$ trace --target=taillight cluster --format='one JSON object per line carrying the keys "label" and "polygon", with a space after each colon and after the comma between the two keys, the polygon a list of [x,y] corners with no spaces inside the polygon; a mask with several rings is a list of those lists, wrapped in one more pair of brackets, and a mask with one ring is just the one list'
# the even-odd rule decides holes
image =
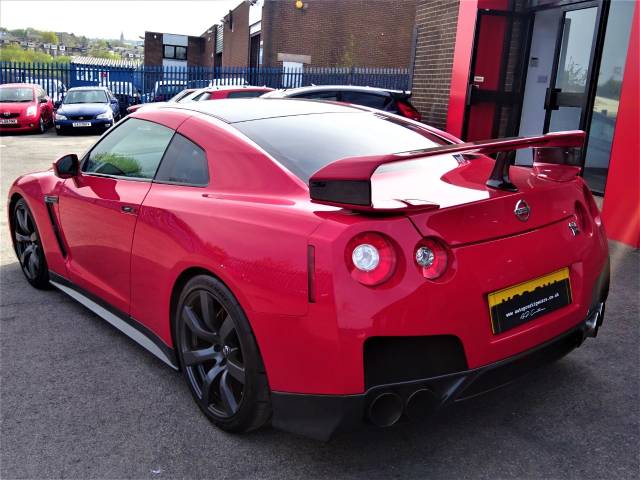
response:
{"label": "taillight cluster", "polygon": [[[345,261],[353,279],[367,286],[379,285],[392,277],[396,269],[398,257],[395,244],[385,235],[375,232],[365,232],[357,235],[348,243],[345,252]],[[413,258],[423,277],[429,280],[439,279],[447,270],[449,263],[449,253],[447,248],[441,241],[431,238],[425,238],[420,241],[415,249]]]}
{"label": "taillight cluster", "polygon": [[352,277],[356,280],[365,285],[371,286],[380,284],[389,279],[393,274],[395,270],[397,262],[395,248],[389,239],[385,236],[379,233],[373,232],[365,232],[357,235],[348,243],[345,254],[347,265]]}
{"label": "taillight cluster", "polygon": [[420,121],[422,120],[421,114],[410,104],[406,102],[401,101],[397,101],[396,103],[398,110],[404,117],[409,118],[413,120]]}
{"label": "taillight cluster", "polygon": [[422,275],[427,279],[434,280],[440,277],[446,272],[449,262],[449,255],[446,247],[438,240],[430,238],[425,238],[420,242],[416,248],[414,257],[417,265],[421,270]]}

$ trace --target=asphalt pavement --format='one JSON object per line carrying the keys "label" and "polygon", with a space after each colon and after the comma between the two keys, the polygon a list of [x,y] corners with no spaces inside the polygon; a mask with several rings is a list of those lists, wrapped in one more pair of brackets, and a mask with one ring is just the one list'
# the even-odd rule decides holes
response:
{"label": "asphalt pavement", "polygon": [[[369,428],[337,437],[325,444],[268,428],[239,437],[219,431],[199,413],[180,375],[80,305],[56,290],[36,292],[24,279],[10,244],[5,211],[1,212],[0,229],[0,479],[15,478],[271,478],[279,480],[309,478],[429,478],[577,478],[627,479],[639,477],[639,332],[640,252],[612,242],[612,285],[603,328],[597,336],[565,358],[505,388],[448,409],[434,420],[382,429]],[[0,136],[0,193],[5,199],[11,182],[22,173],[45,169],[62,153],[82,153],[97,136],[58,137],[51,131],[44,135]]]}

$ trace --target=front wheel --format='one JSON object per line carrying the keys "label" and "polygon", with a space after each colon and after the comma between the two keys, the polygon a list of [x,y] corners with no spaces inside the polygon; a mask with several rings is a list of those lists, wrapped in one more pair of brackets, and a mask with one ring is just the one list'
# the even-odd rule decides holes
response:
{"label": "front wheel", "polygon": [[41,133],[45,133],[46,129],[46,125],[44,120],[42,116],[41,116],[39,120],[38,129],[38,133],[43,134]]}
{"label": "front wheel", "polygon": [[235,298],[225,285],[213,277],[199,274],[187,283],[181,293],[175,313],[175,328],[176,348],[184,377],[198,406],[211,421],[222,429],[231,432],[244,432],[256,429],[267,423],[271,415],[269,387],[259,350],[245,314]]}
{"label": "front wheel", "polygon": [[41,289],[47,288],[49,284],[48,268],[36,224],[32,213],[23,198],[16,202],[12,212],[11,224],[15,250],[21,267],[24,274],[29,283],[36,288]]}

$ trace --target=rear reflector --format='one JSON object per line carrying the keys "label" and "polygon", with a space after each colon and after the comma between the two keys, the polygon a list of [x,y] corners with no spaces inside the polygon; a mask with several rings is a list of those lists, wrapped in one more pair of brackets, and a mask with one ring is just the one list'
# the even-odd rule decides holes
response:
{"label": "rear reflector", "polygon": [[308,299],[309,303],[315,303],[316,299],[316,284],[315,261],[315,247],[309,244],[307,250],[308,286]]}

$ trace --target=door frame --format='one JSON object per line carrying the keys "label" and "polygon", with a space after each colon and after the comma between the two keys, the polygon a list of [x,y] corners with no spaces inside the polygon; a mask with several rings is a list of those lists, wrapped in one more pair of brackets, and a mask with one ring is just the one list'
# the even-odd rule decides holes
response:
{"label": "door frame", "polygon": [[544,100],[545,116],[543,127],[543,134],[548,133],[551,119],[552,112],[556,110],[550,104],[550,97],[555,87],[558,76],[558,71],[560,60],[560,55],[564,33],[564,25],[567,12],[582,10],[590,8],[596,8],[596,17],[592,41],[592,46],[589,58],[589,63],[584,93],[582,95],[582,101],[580,105],[581,111],[578,129],[582,130],[586,132],[588,129],[591,115],[589,112],[589,107],[593,108],[593,102],[597,85],[597,71],[595,67],[596,57],[598,61],[598,68],[601,55],[598,44],[602,15],[603,17],[604,3],[600,0],[592,0],[556,7],[554,8],[563,11],[557,29],[553,61],[549,85],[546,97]]}
{"label": "door frame", "polygon": [[[580,159],[581,168],[580,175],[583,175],[585,156],[587,148],[597,84],[597,78],[599,73],[609,9],[611,0],[558,0],[541,5],[526,8],[519,12],[514,11],[514,2],[510,2],[509,9],[504,11],[488,10],[479,10],[476,20],[465,107],[461,138],[466,138],[472,102],[472,88],[480,26],[479,20],[482,15],[492,14],[508,16],[513,13],[529,17],[522,47],[522,59],[515,71],[514,85],[518,84],[519,90],[517,95],[510,95],[512,100],[512,123],[515,135],[519,134],[522,112],[521,112],[525,89],[529,55],[535,19],[535,13],[545,10],[560,9],[566,11],[597,7],[596,27],[594,33],[594,40],[589,62],[590,68],[580,124],[586,134],[585,140]],[[505,36],[505,43],[502,47],[502,57],[500,77],[501,86],[503,85],[508,51],[507,36],[510,44],[511,39],[510,34]],[[557,43],[554,55],[554,63],[550,85],[555,83],[559,49]],[[497,121],[497,109],[493,121],[493,132],[496,133]],[[560,34],[555,42],[561,42]],[[563,26],[559,23],[558,30]]]}
{"label": "door frame", "polygon": [[[519,126],[523,99],[527,64],[524,60],[528,57],[532,35],[533,17],[528,11],[518,12],[514,10],[514,2],[510,0],[508,10],[481,9],[477,11],[475,26],[465,105],[461,135],[461,139],[466,139],[471,111],[474,101],[483,102],[493,101],[495,106],[494,115],[492,121],[492,138],[498,136],[499,118],[499,110],[502,105],[509,105],[513,107],[510,113],[510,124],[515,126],[514,134],[519,130]],[[477,58],[477,49],[479,42],[481,20],[482,16],[498,16],[513,20],[507,22],[503,44],[501,48],[500,70],[498,78],[498,89],[494,91],[485,91],[473,88]],[[509,55],[509,50],[511,45],[515,18],[523,20],[523,32],[521,46],[526,55],[521,56],[514,70],[512,92],[505,92],[505,86]]]}

